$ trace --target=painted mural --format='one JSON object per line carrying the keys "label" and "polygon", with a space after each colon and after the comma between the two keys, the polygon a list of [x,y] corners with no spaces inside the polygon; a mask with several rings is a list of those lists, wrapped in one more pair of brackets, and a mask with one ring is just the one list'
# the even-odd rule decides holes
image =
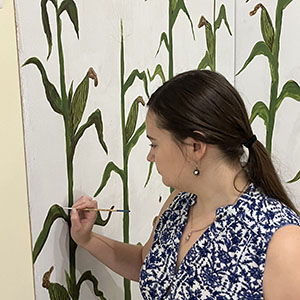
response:
{"label": "painted mural", "polygon": [[[293,57],[286,57],[281,54],[282,42],[283,38],[282,35],[287,34],[287,30],[295,29],[297,25],[295,19],[289,18],[287,21],[286,13],[291,10],[297,10],[296,1],[291,0],[265,1],[256,4],[254,1],[247,0],[248,6],[253,8],[248,11],[249,15],[249,22],[255,22],[259,28],[262,39],[256,42],[252,48],[249,55],[237,73],[237,78],[242,72],[246,72],[248,66],[259,56],[264,56],[267,62],[268,77],[263,81],[267,84],[269,81],[269,88],[267,94],[268,99],[260,100],[255,103],[251,109],[250,118],[251,124],[258,117],[262,120],[265,128],[265,146],[272,155],[273,145],[273,140],[276,133],[276,124],[278,117],[278,113],[286,103],[288,101],[293,101],[300,102],[300,97],[299,76],[296,76],[296,79],[288,78],[281,78],[285,69],[285,64],[287,60],[294,60],[299,69],[299,63],[296,62]],[[298,163],[298,170],[294,171],[294,174],[288,178],[282,178],[288,183],[292,183],[296,182],[300,179],[299,162]],[[281,122],[285,120],[282,117]]]}
{"label": "painted mural", "polygon": [[[82,193],[94,197],[98,202],[99,207],[130,209],[131,213],[119,214],[98,214],[94,231],[131,244],[145,243],[152,229],[152,220],[161,208],[162,202],[169,194],[169,189],[163,186],[155,168],[145,160],[149,146],[145,136],[145,104],[153,91],[168,79],[185,70],[207,68],[221,72],[240,90],[251,108],[250,118],[259,134],[265,137],[267,147],[272,154],[281,147],[275,142],[277,136],[287,136],[287,130],[277,130],[275,125],[285,121],[280,112],[289,98],[297,104],[293,110],[299,125],[294,125],[293,133],[300,130],[300,98],[299,77],[286,78],[281,73],[284,62],[298,59],[290,56],[282,62],[281,49],[283,29],[291,27],[286,16],[286,11],[299,8],[294,0],[262,1],[258,3],[252,0],[235,2],[231,0],[186,1],[182,0],[107,0],[55,0],[27,1],[15,0],[17,17],[18,39],[26,150],[36,295],[38,300],[71,299],[141,299],[138,285],[115,274],[74,244],[69,234],[70,216],[62,207],[71,205]],[[300,151],[300,139],[296,136],[286,149],[278,151],[280,160],[287,161],[286,153],[293,153],[294,162],[286,168],[294,193],[299,195],[300,161],[296,153]],[[251,67],[261,54],[267,58],[269,73],[258,90],[264,90],[264,99],[254,103],[257,98],[251,85],[258,77]],[[254,68],[266,70],[266,66],[259,62]],[[261,32],[249,31],[248,27],[258,27]],[[300,73],[300,63],[296,62],[296,75]],[[260,14],[260,26],[256,19]],[[240,42],[247,38],[249,43]]]}

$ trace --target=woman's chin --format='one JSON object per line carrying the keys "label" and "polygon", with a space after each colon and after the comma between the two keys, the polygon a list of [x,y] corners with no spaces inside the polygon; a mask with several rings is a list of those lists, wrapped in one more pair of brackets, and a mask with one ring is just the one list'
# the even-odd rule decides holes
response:
{"label": "woman's chin", "polygon": [[165,186],[169,187],[173,187],[172,186],[168,180],[166,180],[163,176],[162,178],[162,182]]}

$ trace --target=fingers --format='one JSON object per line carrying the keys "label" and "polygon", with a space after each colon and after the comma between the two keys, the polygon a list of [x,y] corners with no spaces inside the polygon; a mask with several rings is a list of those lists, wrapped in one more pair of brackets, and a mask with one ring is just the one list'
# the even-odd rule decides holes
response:
{"label": "fingers", "polygon": [[94,209],[98,207],[97,202],[97,201],[92,199],[91,197],[83,196],[78,200],[76,201],[72,207],[77,209],[78,210],[84,209],[87,208],[94,208]]}
{"label": "fingers", "polygon": [[81,228],[81,224],[80,219],[78,212],[76,208],[73,208],[70,215],[71,219],[72,227],[72,229],[77,230],[79,230]]}

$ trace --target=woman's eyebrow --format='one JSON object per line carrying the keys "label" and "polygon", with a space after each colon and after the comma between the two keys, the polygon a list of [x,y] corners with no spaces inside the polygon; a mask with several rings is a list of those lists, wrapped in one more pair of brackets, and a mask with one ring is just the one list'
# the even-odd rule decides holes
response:
{"label": "woman's eyebrow", "polygon": [[156,139],[148,135],[147,134],[147,138],[151,140],[156,140]]}

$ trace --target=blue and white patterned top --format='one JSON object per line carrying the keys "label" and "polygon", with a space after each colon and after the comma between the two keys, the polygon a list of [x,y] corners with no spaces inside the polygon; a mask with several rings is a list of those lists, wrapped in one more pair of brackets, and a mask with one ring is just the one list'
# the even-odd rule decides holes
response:
{"label": "blue and white patterned top", "polygon": [[262,286],[267,247],[275,231],[283,226],[291,224],[300,225],[300,220],[295,213],[280,202],[261,193],[254,185],[250,184],[246,192],[242,195],[235,204],[217,209],[215,222],[207,229],[189,251],[176,271],[177,256],[180,240],[188,218],[189,208],[196,203],[196,195],[185,193],[178,194],[169,207],[162,215],[157,225],[154,235],[154,242],[145,260],[140,273],[140,287],[143,298],[151,300],[163,299],[190,300],[202,299],[209,300],[232,300],[243,299],[252,300],[263,299],[263,290]]}

